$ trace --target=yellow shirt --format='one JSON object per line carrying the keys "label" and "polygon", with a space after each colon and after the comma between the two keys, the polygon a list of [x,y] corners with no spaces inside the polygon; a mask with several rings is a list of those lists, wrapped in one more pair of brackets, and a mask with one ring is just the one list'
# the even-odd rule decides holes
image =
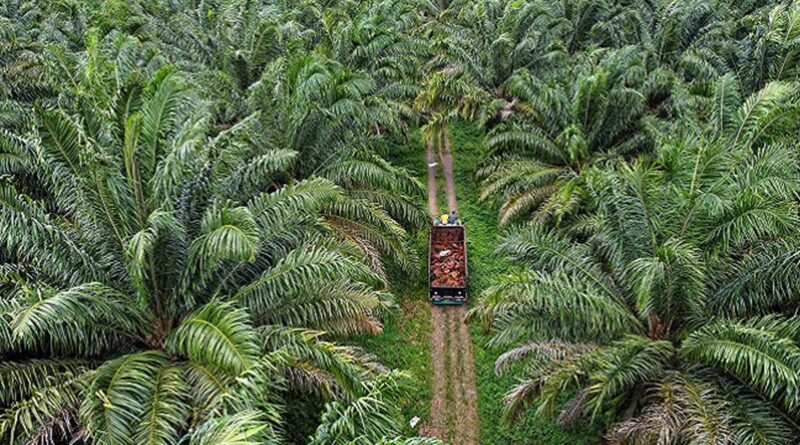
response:
{"label": "yellow shirt", "polygon": [[441,223],[444,224],[448,224],[448,216],[447,214],[443,214],[440,218]]}

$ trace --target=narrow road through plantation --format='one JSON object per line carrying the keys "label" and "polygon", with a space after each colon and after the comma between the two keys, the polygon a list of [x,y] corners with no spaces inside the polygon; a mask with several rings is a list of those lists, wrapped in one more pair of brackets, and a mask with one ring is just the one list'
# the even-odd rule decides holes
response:
{"label": "narrow road through plantation", "polygon": [[[477,445],[479,441],[479,423],[477,405],[477,393],[472,345],[469,328],[465,322],[468,306],[441,306],[431,305],[432,317],[432,332],[430,340],[431,362],[433,371],[430,416],[422,431],[424,435],[439,438],[452,444],[465,445]],[[437,171],[436,156],[431,145],[426,145],[426,161],[428,165],[428,204],[431,215],[435,217],[439,214],[436,177]],[[448,150],[441,160],[445,185],[445,189],[449,210],[457,212],[452,156]]]}

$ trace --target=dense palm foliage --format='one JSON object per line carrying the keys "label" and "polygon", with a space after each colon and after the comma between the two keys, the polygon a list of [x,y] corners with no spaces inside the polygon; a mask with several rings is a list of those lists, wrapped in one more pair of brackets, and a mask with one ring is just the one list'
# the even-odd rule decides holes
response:
{"label": "dense palm foliage", "polygon": [[0,441],[7,443],[177,444],[286,443],[287,415],[302,393],[327,402],[306,439],[314,444],[433,443],[431,439],[405,439],[396,399],[403,393],[405,374],[384,369],[368,352],[346,344],[351,335],[378,334],[396,299],[388,290],[390,272],[412,274],[420,267],[410,239],[428,224],[419,180],[388,161],[387,142],[406,142],[420,130],[431,166],[438,152],[446,177],[453,176],[450,125],[457,120],[472,120],[486,129],[485,158],[475,170],[486,205],[495,204],[510,233],[499,249],[520,265],[484,294],[471,315],[492,331],[494,346],[509,348],[497,364],[498,371],[524,372],[506,400],[509,419],[531,406],[544,415],[558,409],[565,425],[591,418],[607,425],[607,440],[617,443],[788,443],[800,433],[800,321],[797,317],[797,230],[800,4],[793,1],[481,0],[257,1],[233,0],[0,1]]}
{"label": "dense palm foliage", "polygon": [[530,211],[535,222],[553,221],[557,223],[577,212],[586,193],[580,171],[593,164],[605,162],[639,151],[648,140],[640,127],[646,97],[636,89],[649,80],[643,60],[632,47],[607,53],[600,51],[593,52],[586,60],[546,84],[526,70],[517,71],[509,81],[509,90],[521,102],[523,110],[492,130],[486,142],[490,157],[479,173],[484,179],[483,199],[501,195],[503,200],[500,212],[500,223],[504,224]]}
{"label": "dense palm foliage", "polygon": [[[796,5],[743,2],[619,2],[565,2],[547,5],[532,2],[519,9],[519,15],[531,14],[535,28],[548,30],[546,40],[535,45],[538,51],[547,51],[538,61],[520,65],[502,86],[509,99],[502,101],[499,116],[487,116],[490,129],[486,142],[488,157],[478,174],[485,181],[483,198],[500,204],[500,223],[523,219],[558,224],[582,211],[586,189],[580,173],[584,167],[629,159],[654,148],[655,132],[664,131],[665,125],[692,120],[708,121],[713,93],[723,76],[732,76],[741,94],[750,95],[773,81],[795,79],[791,68],[797,61],[795,26],[798,14]],[[508,26],[502,36],[506,40],[517,33],[516,26]]]}
{"label": "dense palm foliage", "polygon": [[[381,333],[381,321],[395,301],[387,289],[387,267],[413,274],[418,265],[407,235],[428,221],[419,205],[420,183],[380,155],[382,133],[402,134],[411,108],[401,101],[416,94],[402,83],[411,77],[401,59],[418,51],[403,41],[384,48],[382,58],[325,39],[341,34],[319,32],[313,5],[292,9],[278,4],[240,2],[200,5],[151,2],[114,2],[49,4],[4,2],[3,17],[0,249],[2,288],[0,332],[1,440],[5,443],[212,444],[281,443],[289,426],[282,421],[288,395],[304,393],[330,401],[311,443],[430,443],[434,440],[402,439],[401,414],[394,403],[407,376],[386,370],[366,351],[334,342],[345,335]],[[381,12],[392,4],[360,10],[357,21],[335,26],[361,26],[364,47],[380,38]],[[339,57],[310,50],[315,45],[337,46]]]}
{"label": "dense palm foliage", "polygon": [[514,227],[499,249],[521,266],[485,292],[471,315],[492,331],[492,343],[508,349],[497,362],[497,372],[522,372],[522,380],[505,397],[509,421],[530,407],[567,425],[590,418],[605,423],[610,443],[637,444],[740,443],[744,444],[793,443],[799,432],[797,381],[800,377],[797,263],[797,162],[798,82],[790,66],[796,66],[796,25],[800,10],[795,3],[688,2],[632,5],[623,12],[601,2],[564,2],[584,10],[592,20],[587,31],[552,37],[560,62],[517,70],[507,85],[519,102],[511,117],[492,127],[485,140],[489,157],[479,172],[484,181],[484,198],[500,203],[500,222],[531,221]]}

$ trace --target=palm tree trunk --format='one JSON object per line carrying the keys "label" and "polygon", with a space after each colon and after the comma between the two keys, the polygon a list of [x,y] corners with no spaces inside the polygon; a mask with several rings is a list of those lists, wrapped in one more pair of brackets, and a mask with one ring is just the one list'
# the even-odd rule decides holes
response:
{"label": "palm tree trunk", "polygon": [[433,145],[433,140],[429,140],[425,143],[426,149],[426,158],[428,173],[427,190],[428,188],[428,201],[429,211],[433,217],[438,216],[438,205],[436,177],[436,172],[437,168],[436,163],[436,157]]}
{"label": "palm tree trunk", "polygon": [[445,189],[449,210],[457,212],[456,190],[453,169],[453,160],[451,152],[451,148],[449,134],[449,127],[446,123],[442,129],[442,133],[441,137],[442,141],[439,151],[440,155],[445,182]]}

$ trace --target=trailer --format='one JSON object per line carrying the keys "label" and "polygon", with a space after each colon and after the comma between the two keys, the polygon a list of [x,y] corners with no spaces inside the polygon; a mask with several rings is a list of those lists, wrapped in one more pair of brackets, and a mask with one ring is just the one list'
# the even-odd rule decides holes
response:
{"label": "trailer", "polygon": [[431,228],[429,239],[428,272],[429,290],[429,297],[432,303],[445,305],[450,304],[464,304],[467,300],[467,286],[468,272],[467,263],[466,232],[463,225],[436,225]]}

